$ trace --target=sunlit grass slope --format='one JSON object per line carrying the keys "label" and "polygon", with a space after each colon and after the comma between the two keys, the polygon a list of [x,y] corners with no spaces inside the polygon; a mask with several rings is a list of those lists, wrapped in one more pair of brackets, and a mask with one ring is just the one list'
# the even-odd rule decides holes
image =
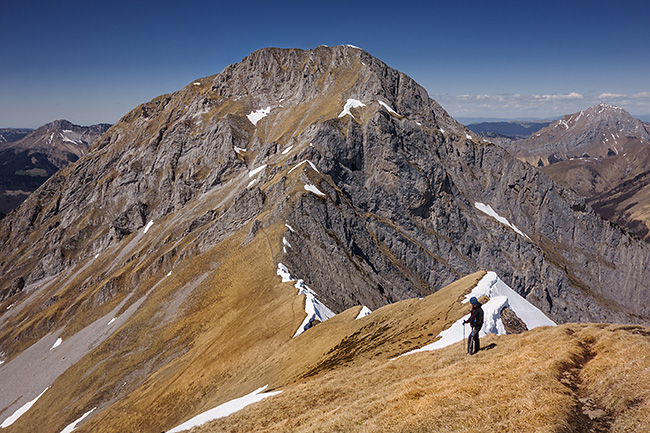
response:
{"label": "sunlit grass slope", "polygon": [[460,343],[437,351],[414,354],[393,360],[375,359],[328,371],[286,387],[283,392],[232,415],[194,429],[193,433],[234,432],[580,432],[593,431],[632,432],[650,431],[650,329],[616,325],[578,325],[570,324],[552,328],[538,328],[520,335],[490,336],[484,340],[486,348],[473,357],[466,356]]}

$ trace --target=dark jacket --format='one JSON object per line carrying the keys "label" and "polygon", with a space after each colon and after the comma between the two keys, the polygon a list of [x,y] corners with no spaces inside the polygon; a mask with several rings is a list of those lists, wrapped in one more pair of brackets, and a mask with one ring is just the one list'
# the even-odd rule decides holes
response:
{"label": "dark jacket", "polygon": [[470,317],[468,321],[471,327],[479,330],[482,328],[484,320],[484,313],[482,309],[480,302],[479,304],[473,306]]}

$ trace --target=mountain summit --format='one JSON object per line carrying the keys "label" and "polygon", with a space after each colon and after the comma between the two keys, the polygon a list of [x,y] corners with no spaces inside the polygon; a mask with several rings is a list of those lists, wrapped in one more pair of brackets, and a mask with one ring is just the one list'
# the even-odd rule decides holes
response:
{"label": "mountain summit", "polygon": [[[582,199],[494,145],[482,141],[448,115],[417,82],[356,47],[344,46],[304,50],[271,48],[259,50],[216,75],[195,80],[180,91],[157,98],[132,110],[110,129],[78,161],[55,174],[0,224],[0,324],[0,349],[9,368],[30,360],[52,360],[56,350],[65,350],[65,360],[57,360],[56,367],[16,387],[0,404],[16,410],[50,386],[39,403],[49,408],[21,422],[37,431],[40,416],[50,420],[53,413],[64,413],[70,423],[95,407],[87,431],[156,431],[178,424],[179,418],[196,412],[196,407],[229,400],[268,383],[284,383],[316,373],[316,350],[336,365],[351,356],[345,349],[390,340],[389,328],[381,325],[338,340],[325,336],[307,346],[291,343],[320,335],[318,323],[328,320],[330,327],[349,319],[362,305],[374,310],[407,298],[412,304],[462,277],[483,270],[493,271],[510,287],[557,322],[602,321],[649,323],[650,299],[644,283],[650,279],[650,246],[601,219]],[[315,370],[291,369],[285,359],[299,359]],[[416,340],[426,339],[420,328]]]}
{"label": "mountain summit", "polygon": [[642,121],[633,117],[625,110],[610,104],[601,103],[578,113],[567,115],[532,135],[529,139],[513,142],[513,152],[521,159],[539,166],[544,166],[566,160],[580,158],[601,158],[625,153],[626,149],[637,146],[641,143],[650,144],[650,132]]}

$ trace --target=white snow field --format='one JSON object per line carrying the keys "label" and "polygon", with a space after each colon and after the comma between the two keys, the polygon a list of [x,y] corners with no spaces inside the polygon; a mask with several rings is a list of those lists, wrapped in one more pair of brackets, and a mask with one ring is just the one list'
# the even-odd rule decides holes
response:
{"label": "white snow field", "polygon": [[11,425],[30,409],[37,401],[49,388],[49,386],[37,396],[37,397],[23,405],[10,416],[4,420],[0,426],[0,429],[5,428]]}
{"label": "white snow field", "polygon": [[144,230],[144,233],[147,233],[150,228],[151,228],[154,223],[153,219],[152,221],[151,219],[146,226]]}
{"label": "white snow field", "polygon": [[353,108],[358,108],[366,106],[361,101],[354,99],[348,99],[345,105],[344,106],[343,111],[339,114],[338,118],[345,116],[345,115],[349,115],[354,118],[354,117],[350,111]]}
{"label": "white snow field", "polygon": [[259,121],[260,120],[265,117],[269,114],[271,110],[270,106],[266,107],[268,108],[259,109],[248,114],[247,117],[252,124],[256,126],[256,125]]}
{"label": "white snow field", "polygon": [[319,196],[324,197],[326,194],[321,191],[314,185],[310,184],[306,184],[304,187],[304,189],[315,194]]}
{"label": "white snow field", "polygon": [[364,306],[362,306],[362,308],[359,313],[355,319],[356,320],[358,320],[371,314],[372,312],[368,307]]}
{"label": "white snow field", "polygon": [[307,286],[302,279],[295,280],[291,275],[285,265],[279,262],[276,273],[282,278],[282,282],[296,281],[294,287],[298,289],[298,295],[304,294],[306,296],[305,303],[305,310],[306,316],[294,335],[293,338],[297,337],[309,328],[314,320],[319,320],[321,323],[330,318],[335,316],[335,313],[316,298],[316,293]]}
{"label": "white snow field", "polygon": [[72,423],[70,424],[61,431],[61,433],[70,433],[76,429],[77,425],[81,423],[85,418],[93,412],[96,408],[94,408],[84,414],[78,419]]}
{"label": "white snow field", "polygon": [[[488,272],[479,282],[475,288],[465,298],[463,303],[467,303],[471,297],[489,296],[490,300],[482,306],[484,313],[484,324],[479,334],[480,338],[489,333],[500,335],[505,334],[505,329],[500,316],[502,309],[507,306],[514,311],[519,318],[526,324],[529,330],[541,326],[553,326],[557,325],[540,310],[531,304],[507,285],[493,272]],[[403,354],[402,356],[414,353],[439,349],[461,341],[469,335],[470,329],[468,325],[463,325],[463,321],[469,319],[469,314],[454,323],[451,327],[443,331],[438,335],[439,339],[428,345]]]}
{"label": "white snow field", "polygon": [[387,104],[380,100],[378,100],[378,103],[384,107],[389,113],[395,115],[395,116],[399,116],[401,115],[394,110]]}
{"label": "white snow field", "polygon": [[250,178],[256,175],[262,171],[267,167],[267,164],[264,164],[250,171],[248,176]]}
{"label": "white snow field", "polygon": [[520,235],[524,237],[529,240],[531,239],[515,226],[512,224],[505,218],[501,216],[488,205],[482,204],[484,203],[475,202],[474,206],[480,211],[492,217],[502,224],[510,228]]}
{"label": "white snow field", "polygon": [[206,423],[216,419],[225,417],[242,409],[249,405],[278,394],[283,391],[277,391],[262,393],[269,385],[266,385],[242,397],[231,400],[196,416],[182,424],[168,431],[167,433],[177,433]]}

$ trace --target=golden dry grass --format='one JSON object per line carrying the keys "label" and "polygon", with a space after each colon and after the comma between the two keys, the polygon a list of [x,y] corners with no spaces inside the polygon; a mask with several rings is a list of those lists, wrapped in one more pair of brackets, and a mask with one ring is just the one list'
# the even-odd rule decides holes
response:
{"label": "golden dry grass", "polygon": [[256,404],[228,417],[195,429],[195,433],[232,432],[454,432],[584,432],[591,422],[582,412],[579,399],[588,396],[600,404],[613,419],[610,427],[617,432],[650,431],[648,408],[650,385],[650,341],[647,328],[636,327],[636,332],[619,326],[565,325],[555,328],[536,329],[521,335],[485,338],[484,344],[493,347],[472,357],[466,357],[460,343],[438,351],[411,355],[391,361],[376,360],[327,372],[284,389],[283,393]]}

